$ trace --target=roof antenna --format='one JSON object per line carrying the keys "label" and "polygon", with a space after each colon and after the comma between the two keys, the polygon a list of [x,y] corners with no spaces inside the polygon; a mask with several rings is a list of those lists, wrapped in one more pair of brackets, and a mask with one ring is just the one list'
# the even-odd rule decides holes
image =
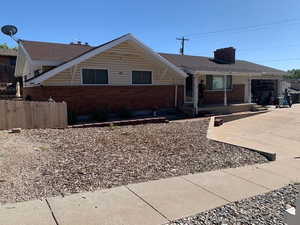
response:
{"label": "roof antenna", "polygon": [[15,38],[14,35],[16,34],[18,30],[16,26],[12,25],[6,25],[1,28],[2,33],[9,36],[15,41],[18,43],[19,41],[19,39]]}

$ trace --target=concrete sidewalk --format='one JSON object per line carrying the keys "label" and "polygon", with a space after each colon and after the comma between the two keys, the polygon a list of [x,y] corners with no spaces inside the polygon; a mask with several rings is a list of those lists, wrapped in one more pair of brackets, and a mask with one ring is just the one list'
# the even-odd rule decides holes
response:
{"label": "concrete sidewalk", "polygon": [[165,179],[143,183],[135,184],[94,192],[76,194],[65,197],[55,197],[42,200],[32,201],[22,203],[8,204],[0,206],[0,224],[9,225],[120,225],[138,225],[142,224],[147,225],[164,224],[172,220],[196,214],[228,203],[268,192],[282,187],[290,183],[300,182],[300,159],[288,159],[260,165],[215,171],[184,176]]}
{"label": "concrete sidewalk", "polygon": [[208,134],[208,138],[214,140],[231,144],[237,145],[248,148],[276,154],[277,159],[300,157],[300,106],[298,103],[291,108],[277,109],[267,113],[229,122],[219,127],[210,128]]}

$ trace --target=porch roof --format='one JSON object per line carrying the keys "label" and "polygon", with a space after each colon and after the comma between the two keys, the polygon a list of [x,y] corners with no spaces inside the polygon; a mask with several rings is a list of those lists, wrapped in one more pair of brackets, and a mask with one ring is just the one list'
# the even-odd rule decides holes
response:
{"label": "porch roof", "polygon": [[242,60],[238,60],[233,64],[223,64],[215,62],[214,60],[208,57],[198,56],[182,55],[174,54],[160,53],[160,55],[164,57],[171,62],[185,71],[185,72],[194,74],[198,73],[219,74],[229,73],[233,75],[252,75],[250,74],[257,75],[283,75],[287,74],[287,72],[277,69],[265,66]]}

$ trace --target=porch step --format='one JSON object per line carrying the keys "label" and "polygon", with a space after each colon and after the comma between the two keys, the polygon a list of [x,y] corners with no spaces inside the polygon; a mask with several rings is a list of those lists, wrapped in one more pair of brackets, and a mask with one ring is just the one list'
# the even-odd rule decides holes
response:
{"label": "porch step", "polygon": [[267,107],[260,105],[253,105],[252,109],[250,110],[254,112],[262,111],[266,111],[269,109]]}
{"label": "porch step", "polygon": [[193,104],[184,104],[182,108],[181,109],[181,110],[186,116],[191,117],[195,114],[194,113]]}

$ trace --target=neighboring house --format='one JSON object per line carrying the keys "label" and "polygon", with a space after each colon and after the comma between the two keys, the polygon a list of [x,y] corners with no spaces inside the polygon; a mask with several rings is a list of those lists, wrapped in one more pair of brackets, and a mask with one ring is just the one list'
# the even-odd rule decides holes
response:
{"label": "neighboring house", "polygon": [[300,79],[288,79],[290,80],[286,80],[287,86],[286,84],[286,88],[290,91],[289,92],[292,98],[292,102],[295,103],[300,103]]}
{"label": "neighboring house", "polygon": [[16,83],[16,79],[14,75],[15,65],[16,65],[17,51],[12,49],[4,49],[0,48],[0,94],[7,94],[7,87]]}
{"label": "neighboring house", "polygon": [[[235,60],[235,49],[231,48],[217,50],[213,59],[205,57],[157,53],[138,40],[132,34],[128,34],[99,46],[93,47],[80,43],[63,44],[39,42],[21,40],[19,46],[18,57],[15,75],[24,79],[23,98],[35,100],[46,100],[51,97],[57,101],[66,101],[70,110],[82,114],[91,112],[96,109],[105,108],[115,111],[125,108],[136,110],[164,108],[180,108],[186,103],[193,103],[195,112],[198,110],[198,103],[207,104],[247,103],[255,99],[252,95],[269,95],[271,91],[273,95],[278,95],[282,76],[286,72],[244,61]],[[203,99],[199,100],[198,84],[202,79],[206,87]],[[267,92],[261,88],[268,86]],[[256,91],[257,86],[261,89]]]}

